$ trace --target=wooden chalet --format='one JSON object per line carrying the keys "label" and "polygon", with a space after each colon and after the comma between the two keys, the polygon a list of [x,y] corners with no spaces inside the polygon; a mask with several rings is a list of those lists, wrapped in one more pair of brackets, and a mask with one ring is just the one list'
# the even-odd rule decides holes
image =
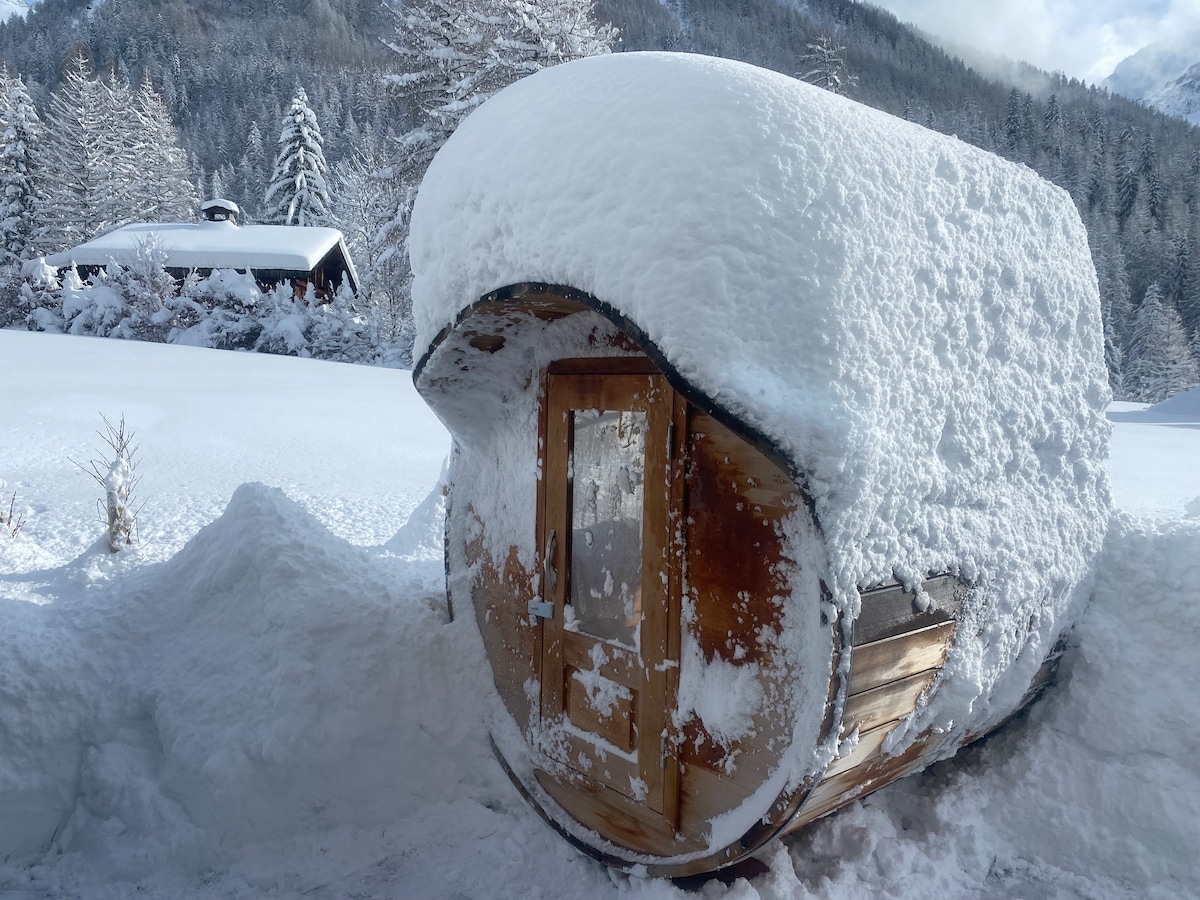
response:
{"label": "wooden chalet", "polygon": [[192,271],[203,277],[219,269],[251,273],[262,290],[267,291],[282,283],[290,283],[298,296],[303,296],[310,284],[319,300],[328,300],[342,283],[357,292],[358,279],[341,232],[333,228],[263,225],[238,226],[239,208],[231,200],[215,199],[202,204],[203,221],[195,223],[138,223],[117,228],[71,249],[47,257],[47,263],[62,269],[74,265],[82,278],[87,278],[114,262],[119,262],[148,242],[156,242],[165,255],[165,269],[180,281]]}
{"label": "wooden chalet", "polygon": [[[453,614],[474,619],[494,675],[498,712],[492,725],[496,753],[520,790],[567,840],[615,867],[678,877],[723,867],[989,732],[1035,697],[1054,672],[1070,608],[1084,595],[1107,509],[1102,469],[1104,380],[1102,364],[1090,358],[1100,324],[1085,237],[1069,200],[1030,174],[973,149],[751,66],[668,54],[626,54],[547,70],[489,100],[449,142],[422,185],[414,222],[415,302],[424,350],[413,372],[416,386],[453,433],[445,560]],[[1047,387],[981,355],[903,365],[903,339],[939,321],[973,348],[972,329],[1007,327],[988,304],[1024,303],[1034,295],[1071,328],[1049,332],[1039,314],[1012,325],[1014,345],[1057,386]],[[1028,429],[1062,435],[1030,456],[1018,428],[1006,446],[961,452],[950,423],[969,419],[989,435],[1034,408]],[[967,300],[917,286],[975,262],[981,241],[999,274],[994,295]],[[937,222],[977,195],[993,205],[955,245],[917,254]],[[763,255],[778,251],[783,279],[760,291],[729,248],[750,231]],[[752,204],[728,159],[839,191],[783,187]],[[805,271],[866,235],[886,266],[834,266],[818,288]],[[796,140],[747,163],[741,135],[767,122]],[[680,277],[710,255],[749,280],[723,284]],[[688,153],[713,120],[731,123],[724,152]],[[638,193],[670,179],[690,187],[645,205]],[[1011,544],[999,506],[1028,533],[1029,547]],[[578,187],[579,206],[560,201],[591,166],[605,175]],[[842,144],[833,161],[815,139],[823,126]],[[1001,273],[1025,260],[1029,279],[1018,284]],[[1030,246],[1010,237],[1018,223],[1038,233]],[[492,230],[464,217],[492,214],[502,226]],[[759,356],[747,360],[737,337],[746,333]],[[600,221],[570,219],[585,203]],[[938,195],[925,186],[941,173],[948,186]],[[693,212],[697,202],[722,210],[718,218]],[[972,683],[983,660],[995,677]],[[1067,500],[1044,503],[1048,483]],[[925,474],[943,466],[940,489]],[[1051,249],[1055,267],[1033,257]],[[894,178],[881,192],[869,180]]]}

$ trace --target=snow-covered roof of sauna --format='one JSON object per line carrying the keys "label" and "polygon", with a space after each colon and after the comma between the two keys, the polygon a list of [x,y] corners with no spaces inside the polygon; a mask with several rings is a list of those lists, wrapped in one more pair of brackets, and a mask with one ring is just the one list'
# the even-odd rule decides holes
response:
{"label": "snow-covered roof of sauna", "polygon": [[216,268],[310,272],[317,266],[329,251],[340,245],[353,282],[357,281],[341,232],[334,228],[266,225],[239,226],[229,221],[192,223],[135,223],[115,229],[80,245],[47,258],[48,263],[61,268],[70,265],[106,265],[113,259],[119,260],[147,242],[156,240],[165,254],[167,266],[183,268]]}
{"label": "snow-covered roof of sauna", "polygon": [[592,296],[638,328],[678,382],[770,440],[804,480],[832,556],[829,563],[835,601],[853,606],[855,585],[949,570],[990,588],[986,602],[1002,609],[959,666],[967,694],[956,709],[975,709],[970,692],[988,690],[1023,647],[1025,684],[1061,613],[1080,595],[1107,524],[1107,388],[1096,280],[1082,223],[1068,195],[1023,166],[781,75],[737,62],[684,54],[630,53],[588,59],[544,70],[500,92],[468,117],[437,155],[420,187],[410,241],[418,348],[424,348],[487,292],[526,281],[568,286]]}

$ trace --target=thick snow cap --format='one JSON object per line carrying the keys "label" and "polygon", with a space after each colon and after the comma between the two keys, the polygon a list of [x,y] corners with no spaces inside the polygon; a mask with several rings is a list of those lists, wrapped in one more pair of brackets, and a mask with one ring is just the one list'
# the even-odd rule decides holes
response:
{"label": "thick snow cap", "polygon": [[851,616],[858,610],[856,589],[893,577],[913,584],[929,573],[951,571],[978,588],[974,628],[962,628],[939,701],[956,725],[988,719],[987,704],[976,704],[1021,657],[1011,688],[1019,694],[1082,594],[1108,521],[1106,387],[1096,280],[1083,226],[1067,194],[1020,165],[773,72],[726,60],[681,54],[629,53],[588,59],[545,70],[502,91],[467,118],[430,165],[413,212],[411,245],[418,348],[425,347],[466,308],[490,291],[526,281],[565,285],[593,296],[631,322],[687,389],[771,440],[809,494],[828,549],[834,602]]}

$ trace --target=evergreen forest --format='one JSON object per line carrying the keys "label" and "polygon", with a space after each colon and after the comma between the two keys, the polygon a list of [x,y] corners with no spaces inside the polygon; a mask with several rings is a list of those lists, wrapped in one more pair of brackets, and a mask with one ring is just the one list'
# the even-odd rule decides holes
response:
{"label": "evergreen forest", "polygon": [[[93,83],[103,86],[110,117],[144,123],[173,154],[147,163],[184,205],[219,194],[240,204],[245,221],[283,221],[280,209],[295,209],[295,198],[281,198],[277,183],[289,113],[318,138],[319,169],[309,225],[318,218],[344,231],[362,276],[361,296],[346,301],[338,322],[376,317],[357,333],[361,339],[390,344],[389,352],[349,354],[357,361],[408,361],[406,219],[423,167],[460,118],[498,88],[544,65],[599,52],[656,49],[690,51],[739,59],[820,83],[862,102],[1026,164],[1070,193],[1089,232],[1106,324],[1106,358],[1117,397],[1154,401],[1200,382],[1200,131],[1184,122],[1066,76],[1010,62],[988,75],[945,52],[885,11],[850,0],[484,0],[247,0],[234,4],[210,0],[44,0],[26,16],[0,24],[0,55],[7,83],[18,82],[35,112],[14,115],[21,91],[8,90],[4,157],[6,246],[12,260],[50,253],[82,235],[62,230],[62,197],[53,223],[46,207],[29,204],[23,226],[11,201],[23,164],[9,145],[21,122],[35,116],[41,144],[62,149],[88,121],[64,113],[63,103]],[[70,328],[70,321],[30,313],[61,285],[0,286],[0,323]],[[119,225],[150,201],[113,198],[132,189],[132,181],[81,200],[94,207],[76,216],[95,232]],[[124,148],[137,141],[128,133],[115,139]]]}

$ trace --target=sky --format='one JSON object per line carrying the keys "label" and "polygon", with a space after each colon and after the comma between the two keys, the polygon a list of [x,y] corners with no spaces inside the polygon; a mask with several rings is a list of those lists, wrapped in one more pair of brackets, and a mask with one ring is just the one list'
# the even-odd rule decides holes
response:
{"label": "sky", "polygon": [[1200,2],[1196,0],[967,0],[869,0],[875,5],[890,11],[902,21],[909,22],[948,44],[983,48],[1016,59],[1022,59],[1050,71],[1061,71],[1089,82],[1099,82],[1109,75],[1119,62],[1148,44],[1189,31],[1200,31]]}

